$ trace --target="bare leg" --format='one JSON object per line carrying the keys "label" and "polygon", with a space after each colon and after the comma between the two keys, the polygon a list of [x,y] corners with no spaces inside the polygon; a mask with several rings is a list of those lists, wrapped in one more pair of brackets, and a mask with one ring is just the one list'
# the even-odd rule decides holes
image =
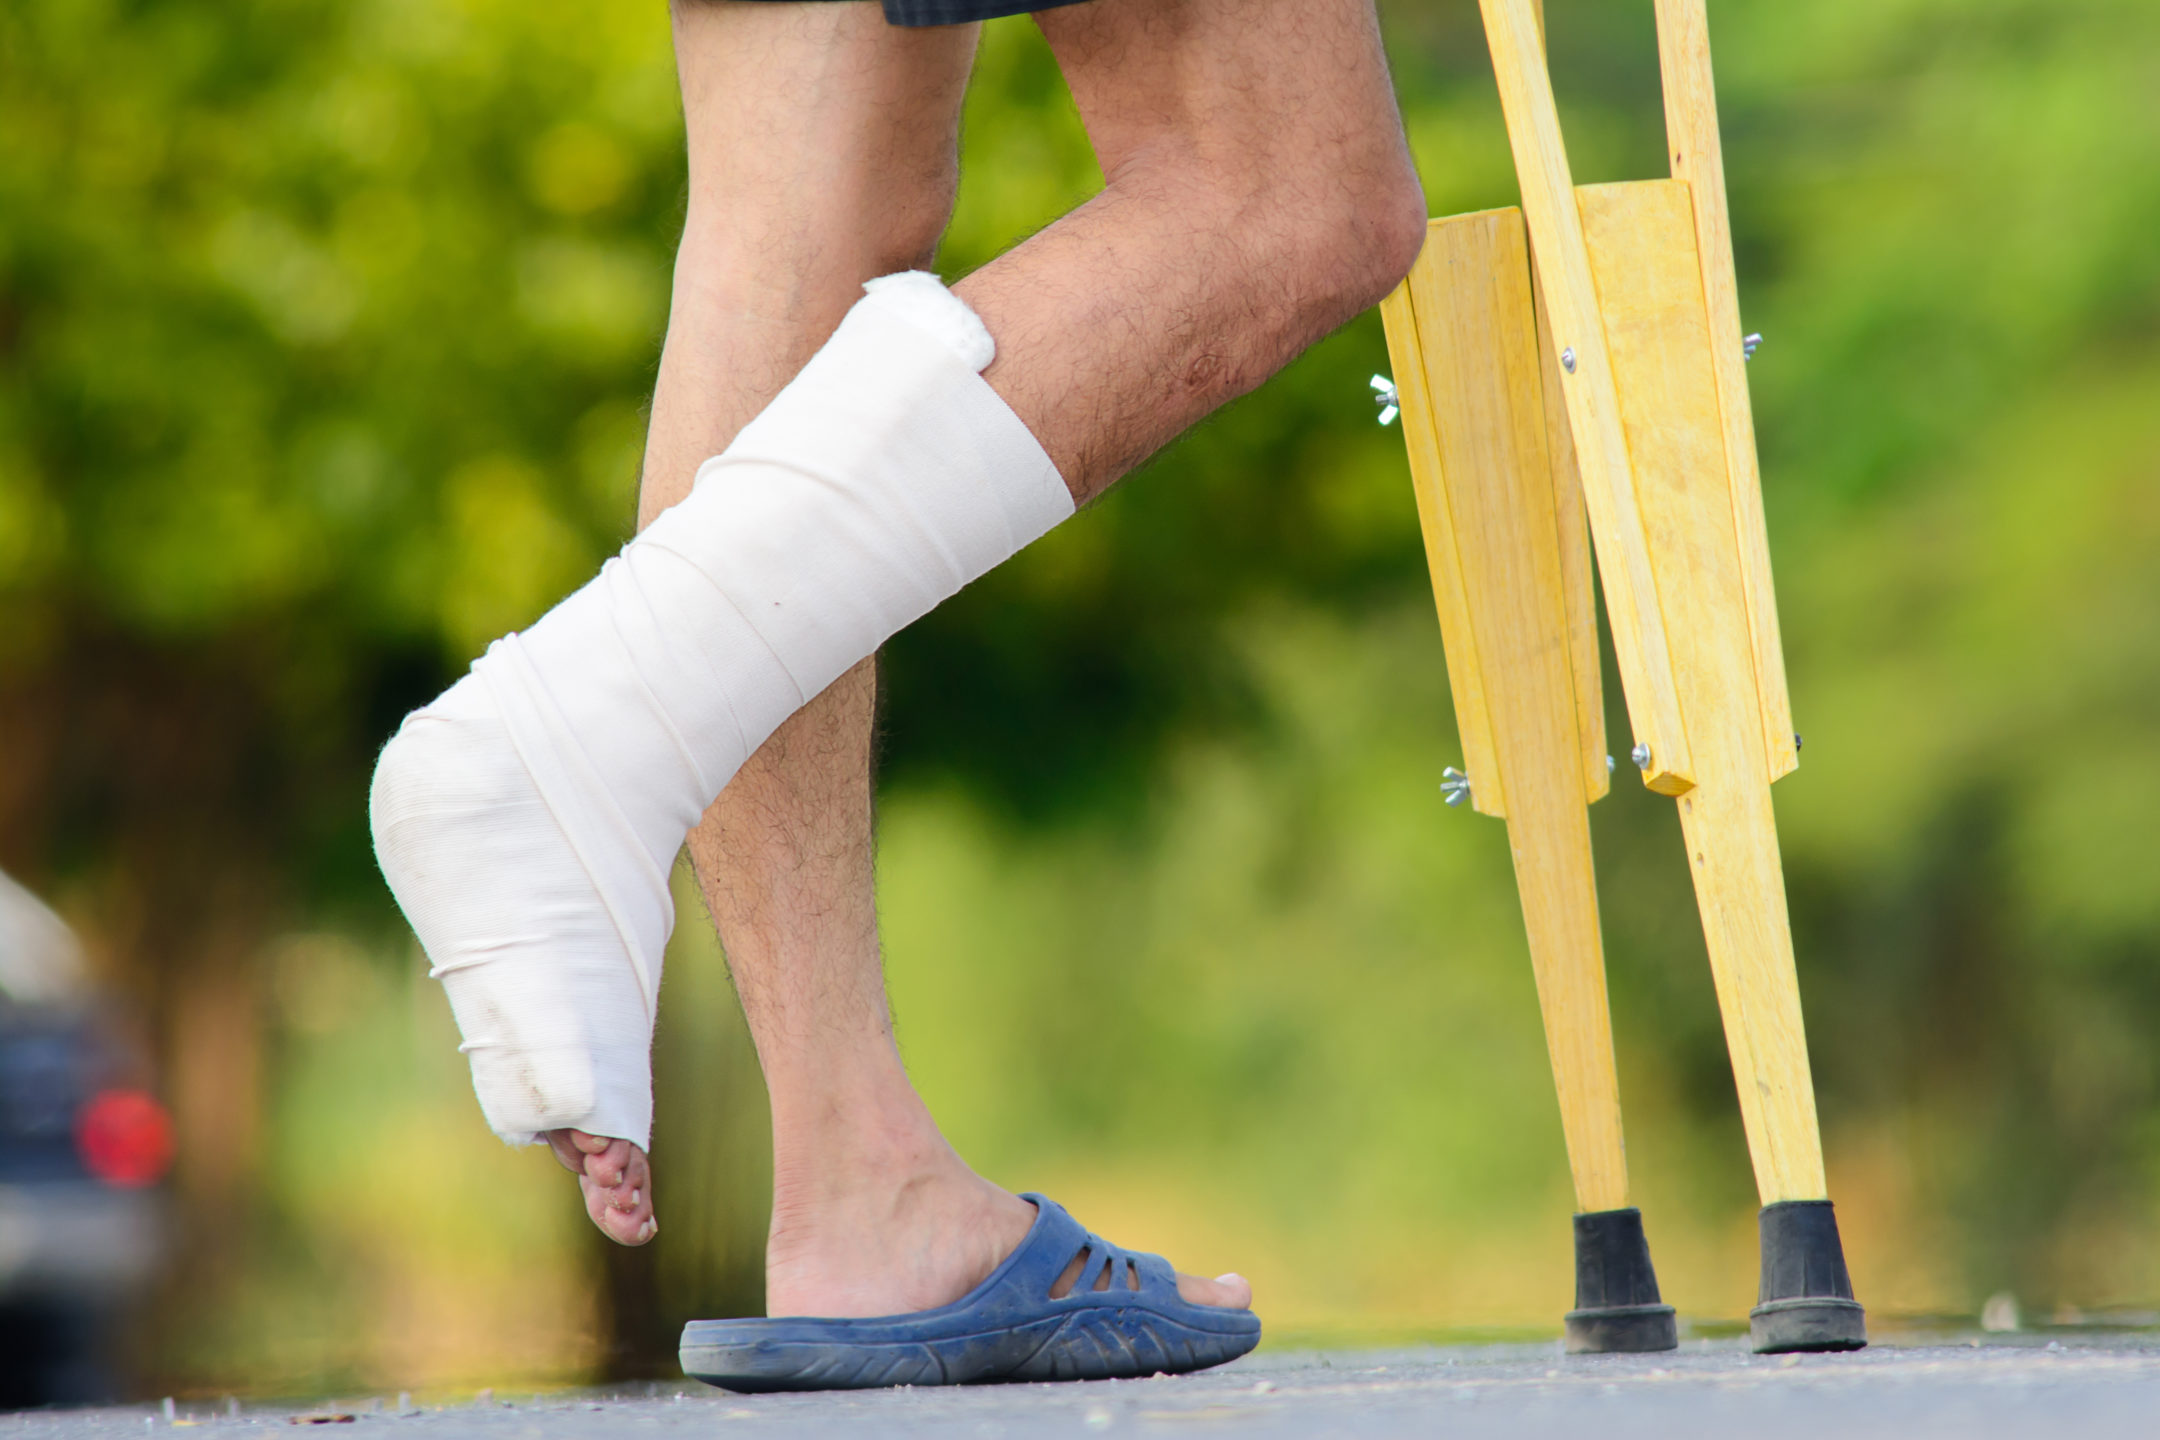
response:
{"label": "bare leg", "polygon": [[[768,1076],[774,1111],[776,1194],[769,1299],[779,1313],[874,1313],[925,1307],[949,1299],[955,1273],[983,1274],[1026,1233],[1033,1209],[973,1174],[945,1142],[907,1080],[892,1039],[877,940],[872,869],[870,761],[875,671],[865,661],[775,733],[714,804],[689,842]],[[869,277],[927,262],[952,204],[958,107],[975,41],[974,30],[896,31],[869,5],[759,6],[684,3],[674,15],[691,143],[692,194],[648,448],[640,522],[685,496],[694,471],[768,401],[830,333]],[[595,1221],[614,1238],[636,1244],[656,1233],[648,1162],[630,1143],[566,1131],[550,1137],[565,1165],[578,1173]],[[868,1235],[914,1237],[884,1247],[878,1262],[789,1243],[797,1214],[832,1215],[840,1199],[856,1201]],[[1194,1298],[1213,1298],[1210,1281],[1186,1281]]]}
{"label": "bare leg", "polygon": [[[952,208],[959,107],[975,45],[974,29],[900,30],[886,24],[875,5],[678,2],[672,10],[691,161],[688,209],[652,415],[639,506],[640,528],[688,494],[698,465],[724,448],[830,336],[868,278],[927,263]],[[691,839],[692,852],[754,1022],[762,976],[789,977],[823,965],[842,977],[866,976],[883,1013],[870,864],[868,753],[873,661],[857,666],[778,730],[726,790]],[[624,1141],[559,1130],[549,1137],[565,1166],[578,1173],[589,1211],[602,1230],[622,1243],[641,1243],[655,1233],[649,1165],[638,1148]],[[808,980],[810,998],[864,985],[861,978]],[[847,763],[796,758],[807,755],[856,757]]]}
{"label": "bare leg", "polygon": [[1313,342],[1382,298],[1405,275],[1424,238],[1424,202],[1403,135],[1370,0],[1098,0],[1038,15],[1085,121],[1108,183],[1097,197],[965,281],[958,289],[998,338],[999,356],[986,375],[1048,450],[1077,499],[1088,500],[1221,404],[1256,387]]}
{"label": "bare leg", "polygon": [[[1411,264],[1425,223],[1367,0],[1098,0],[1041,16],[1094,136],[1110,184],[1102,195],[960,286],[1000,343],[989,378],[1044,443],[1078,498],[1091,497],[1224,400],[1255,386],[1314,339],[1377,300]],[[768,1260],[768,1305],[773,1314],[877,1315],[929,1308],[962,1296],[1020,1241],[1033,1211],[970,1172],[939,1134],[908,1082],[893,1045],[876,957],[868,826],[868,694],[775,736],[731,786],[693,841],[764,1065],[773,1103],[776,1191]],[[1198,1303],[1249,1305],[1250,1289],[1240,1277],[1180,1278],[1180,1291]]]}
{"label": "bare leg", "polygon": [[[1043,441],[1078,496],[1091,496],[1222,401],[1253,387],[1316,337],[1372,302],[1406,270],[1422,232],[1422,213],[1366,2],[1102,0],[1042,17],[1098,145],[1109,184],[1103,195],[962,286],[1001,342],[990,378]],[[907,1081],[892,1040],[877,949],[870,861],[869,740],[873,680],[861,666],[774,735],[710,811],[691,842],[766,1072],[774,1113],[776,1189],[767,1296],[773,1313],[877,1314],[928,1308],[965,1294],[1017,1243],[1033,1212],[972,1174],[943,1140]],[[725,443],[833,328],[862,278],[912,264],[932,244],[950,198],[952,125],[972,31],[890,32],[869,6],[684,6],[676,14],[692,140],[693,196],[648,456],[645,518],[681,496],[697,463]],[[651,1198],[643,1157],[625,1142],[562,1133],[556,1147],[583,1182],[597,1222],[618,1239],[645,1239]],[[894,233],[893,216],[921,217],[879,187],[912,176],[939,197],[927,232]],[[1179,1280],[1188,1299],[1249,1304],[1250,1287],[1233,1277]],[[811,110],[829,132],[792,129]]]}

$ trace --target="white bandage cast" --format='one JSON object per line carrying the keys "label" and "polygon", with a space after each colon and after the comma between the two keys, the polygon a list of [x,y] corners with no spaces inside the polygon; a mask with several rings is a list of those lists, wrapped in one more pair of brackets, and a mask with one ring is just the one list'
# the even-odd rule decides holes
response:
{"label": "white bandage cast", "polygon": [[979,374],[995,351],[979,319],[932,276],[912,272],[872,282],[827,345],[725,451],[701,467],[693,491],[529,630],[502,638],[438,701],[410,716],[381,755],[370,803],[382,870],[450,996],[488,1123],[514,1144],[566,1126],[650,1145],[649,1051],[663,952],[674,919],[666,875],[687,832],[747,757],[788,716],[895,633],[1071,514],[1074,506],[1048,455]]}

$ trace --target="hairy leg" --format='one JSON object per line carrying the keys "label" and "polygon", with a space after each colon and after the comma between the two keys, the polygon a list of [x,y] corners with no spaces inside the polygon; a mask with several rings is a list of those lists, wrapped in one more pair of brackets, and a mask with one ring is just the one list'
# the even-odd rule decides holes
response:
{"label": "hairy leg", "polygon": [[[1103,0],[1042,18],[1091,127],[1109,183],[1103,195],[962,286],[1001,342],[990,379],[1049,449],[1077,497],[1093,495],[1220,402],[1249,388],[1395,283],[1422,234],[1422,215],[1366,3]],[[870,877],[868,755],[872,679],[861,667],[772,737],[711,810],[691,841],[772,1090],[777,1168],[768,1301],[774,1313],[874,1314],[932,1307],[969,1290],[1025,1232],[1028,1207],[975,1177],[944,1142],[908,1083],[892,1042],[878,962]],[[878,193],[880,180],[935,172],[950,195],[950,129],[930,165],[927,149],[859,164],[862,142],[904,140],[906,96],[957,99],[972,32],[886,32],[868,6],[771,6],[762,45],[737,43],[744,6],[684,6],[676,16],[692,135],[693,195],[651,444],[644,519],[681,496],[695,463],[725,442],[832,328],[861,278],[910,263],[927,247],[848,246],[908,210]],[[566,1132],[555,1137],[604,1229],[624,1240],[648,1237],[649,1183],[636,1147]],[[885,107],[874,135],[813,129],[801,155],[796,111],[741,115],[773,97],[806,93],[775,76],[811,81],[827,119],[867,93]],[[1248,1304],[1242,1280],[1180,1280],[1189,1299]],[[786,355],[759,379],[760,355]]]}
{"label": "hairy leg", "polygon": [[1254,388],[1315,341],[1378,301],[1406,274],[1424,238],[1424,202],[1402,131],[1370,0],[1099,0],[1038,15],[1087,127],[1108,183],[1098,196],[956,287],[999,339],[999,356],[985,375],[1043,443],[1078,500],[1090,499],[1221,404]]}
{"label": "hairy leg", "polygon": [[[696,470],[767,404],[831,334],[867,279],[927,263],[949,215],[956,181],[957,116],[976,40],[973,30],[905,31],[887,25],[877,7],[860,4],[740,4],[677,0],[672,12],[689,147],[689,200],[648,436],[639,505],[640,529],[689,493]],[[789,720],[728,786],[691,838],[691,853],[754,1021],[763,975],[785,984],[801,973],[818,1003],[844,991],[883,1010],[871,883],[868,754],[875,661],[866,660]],[[656,1233],[648,1160],[633,1143],[560,1130],[549,1135],[557,1157],[579,1176],[591,1218],[614,1239],[639,1244]]]}
{"label": "hairy leg", "polygon": [[[1102,195],[960,285],[1000,345],[987,377],[1043,442],[1078,499],[1094,495],[1223,401],[1256,385],[1312,341],[1380,298],[1414,259],[1425,221],[1367,0],[1101,0],[1040,16],[1089,125],[1109,183]],[[970,1173],[939,1134],[901,1071],[875,966],[866,786],[866,697],[858,714],[789,728],[790,746],[768,745],[732,787],[754,772],[758,805],[738,804],[702,835],[724,853],[708,876],[735,876],[741,888],[708,883],[773,1093],[777,1189],[767,1269],[773,1314],[872,1315],[930,1308],[964,1295],[1020,1240],[1032,1211]],[[1243,1279],[1180,1277],[1180,1291],[1198,1303],[1249,1305]]]}
{"label": "hairy leg", "polygon": [[[779,729],[732,780],[689,840],[765,1072],[773,1109],[775,1199],[767,1300],[774,1313],[871,1314],[929,1308],[973,1287],[1027,1232],[1033,1207],[975,1175],[945,1141],[908,1080],[893,1041],[878,945],[872,867],[871,762],[874,662],[865,661]],[[674,14],[690,139],[691,199],[647,451],[640,522],[685,496],[697,465],[727,444],[829,335],[867,278],[927,262],[949,211],[956,174],[957,112],[976,38],[973,28],[895,30],[872,5],[730,5],[681,0]],[[650,1237],[651,1186],[645,1157],[627,1142],[558,1131],[555,1150],[580,1177],[596,1222],[618,1240]],[[1194,1299],[1243,1300],[1189,1276],[1180,1282]]]}

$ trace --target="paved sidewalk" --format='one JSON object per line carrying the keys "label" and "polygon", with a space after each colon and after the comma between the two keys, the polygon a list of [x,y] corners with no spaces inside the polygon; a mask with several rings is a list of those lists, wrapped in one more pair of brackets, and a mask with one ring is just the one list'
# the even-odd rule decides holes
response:
{"label": "paved sidewalk", "polygon": [[[178,1405],[173,1419],[207,1432],[292,1434],[311,1420],[327,1436],[395,1433],[416,1440],[562,1440],[605,1433],[617,1440],[771,1436],[1085,1437],[1126,1435],[1555,1437],[1579,1440],[1728,1435],[1754,1440],[1845,1440],[1849,1437],[2150,1436],[2160,1433],[2160,1336],[2138,1333],[1998,1337],[1950,1343],[1892,1343],[1847,1356],[1754,1357],[1737,1341],[1692,1341],[1664,1356],[1566,1358],[1554,1344],[1264,1354],[1194,1377],[1066,1385],[751,1397],[726,1395],[689,1382],[625,1390],[510,1396],[400,1412],[394,1396],[317,1407]],[[173,1428],[158,1406],[0,1416],[0,1440],[15,1436],[143,1440]]]}

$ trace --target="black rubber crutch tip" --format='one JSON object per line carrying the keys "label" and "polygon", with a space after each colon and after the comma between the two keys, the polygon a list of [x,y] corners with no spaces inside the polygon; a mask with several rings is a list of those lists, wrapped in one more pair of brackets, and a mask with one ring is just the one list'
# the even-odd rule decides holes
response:
{"label": "black rubber crutch tip", "polygon": [[1639,1210],[1631,1208],[1575,1215],[1574,1226],[1577,1284],[1576,1308],[1565,1316],[1565,1344],[1569,1354],[1658,1352],[1678,1347],[1674,1309],[1661,1301]]}
{"label": "black rubber crutch tip", "polygon": [[1761,1209],[1761,1273],[1759,1302],[1750,1314],[1752,1346],[1756,1353],[1851,1351],[1867,1345],[1864,1309],[1854,1298],[1831,1201],[1778,1201]]}

